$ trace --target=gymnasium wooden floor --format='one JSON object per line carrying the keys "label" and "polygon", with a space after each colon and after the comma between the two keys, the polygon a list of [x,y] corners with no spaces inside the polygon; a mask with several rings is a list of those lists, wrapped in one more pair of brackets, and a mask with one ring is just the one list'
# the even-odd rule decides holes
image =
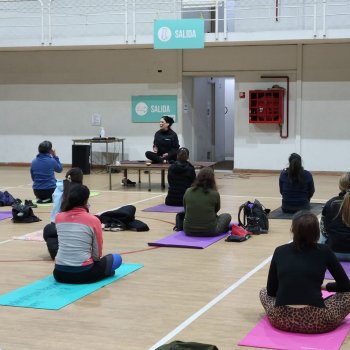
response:
{"label": "gymnasium wooden floor", "polygon": [[[84,176],[84,182],[91,190],[100,192],[100,195],[90,198],[91,212],[96,213],[128,204],[136,205],[136,218],[146,222],[150,228],[150,232],[104,232],[104,253],[117,252],[122,254],[125,262],[145,264],[143,268],[57,311],[41,310],[0,306],[0,350],[94,349],[115,350],[136,350],[153,349],[172,340],[192,341],[214,344],[221,350],[245,349],[236,345],[253,327],[264,313],[258,298],[259,289],[266,285],[269,260],[276,246],[290,241],[290,220],[270,220],[270,232],[266,235],[255,236],[243,243],[229,243],[222,240],[204,250],[173,248],[148,249],[147,242],[159,239],[171,233],[175,220],[175,213],[145,213],[141,209],[163,203],[166,192],[160,190],[160,174],[151,175],[154,182],[151,193],[147,191],[147,175],[143,175],[143,183],[133,188],[123,188],[120,184],[122,174],[113,174],[113,191],[108,191],[108,174],[100,172]],[[48,276],[53,271],[53,263],[49,257],[45,243],[29,241],[13,240],[13,236],[18,236],[41,229],[49,222],[50,207],[34,209],[35,214],[41,218],[41,222],[29,224],[13,224],[9,218],[0,222],[0,295]],[[231,173],[217,172],[216,176],[221,197],[222,212],[230,212],[236,221],[239,204],[257,197],[267,208],[276,209],[280,204],[277,174],[247,174],[235,175]],[[21,167],[0,167],[0,191],[8,190],[13,196],[23,199],[33,199],[29,169]],[[323,202],[338,193],[338,176],[314,175],[316,192],[312,201]],[[350,348],[350,335],[342,345],[342,350]],[[130,174],[128,178],[136,180],[136,174]],[[68,168],[56,178],[61,179]],[[3,207],[2,212],[11,208]]]}

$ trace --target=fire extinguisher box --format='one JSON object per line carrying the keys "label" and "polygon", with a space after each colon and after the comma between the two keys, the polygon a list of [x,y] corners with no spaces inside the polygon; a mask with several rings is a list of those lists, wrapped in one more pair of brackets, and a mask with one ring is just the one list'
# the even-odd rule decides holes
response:
{"label": "fire extinguisher box", "polygon": [[284,97],[285,89],[276,89],[272,89],[264,90],[249,90],[249,123],[281,124],[282,124],[283,120],[284,104]]}

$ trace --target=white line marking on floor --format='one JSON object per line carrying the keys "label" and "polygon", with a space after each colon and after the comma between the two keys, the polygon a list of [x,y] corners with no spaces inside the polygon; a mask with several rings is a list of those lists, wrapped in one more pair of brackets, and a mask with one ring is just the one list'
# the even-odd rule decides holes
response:
{"label": "white line marking on floor", "polygon": [[272,255],[267,258],[261,263],[234,283],[220,294],[207,304],[191,316],[172,331],[169,333],[148,350],[154,350],[160,346],[164,344],[175,336],[183,330],[194,321],[219,302],[253,275],[261,269],[272,260]]}
{"label": "white line marking on floor", "polygon": [[0,245],[1,244],[7,243],[13,241],[11,238],[10,240],[0,241]]}
{"label": "white line marking on floor", "polygon": [[[165,194],[161,194],[159,195],[144,199],[131,203],[128,204],[131,205],[132,205],[140,203],[153,199],[161,197],[165,196],[163,195]],[[104,210],[95,214],[99,215],[104,212],[107,211],[115,210],[119,208],[120,208],[120,206],[118,207]],[[13,239],[9,239],[11,240],[1,241],[0,240],[0,244],[8,243],[13,241]]]}
{"label": "white line marking on floor", "polygon": [[[159,195],[153,197],[140,200],[132,203],[126,204],[124,205],[132,205],[140,203],[153,199],[158,198],[163,196],[163,194]],[[97,213],[97,215],[99,215],[104,212],[106,211],[110,211],[119,209],[121,206],[114,208],[105,210],[101,212]]]}

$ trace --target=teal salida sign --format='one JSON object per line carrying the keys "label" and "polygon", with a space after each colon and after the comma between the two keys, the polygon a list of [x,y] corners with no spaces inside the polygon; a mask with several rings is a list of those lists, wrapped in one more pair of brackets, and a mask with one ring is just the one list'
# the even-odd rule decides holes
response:
{"label": "teal salida sign", "polygon": [[154,95],[150,96],[148,95],[146,96],[132,96],[132,122],[139,123],[151,123],[158,122],[164,116],[170,116],[176,120],[177,116],[177,95]]}
{"label": "teal salida sign", "polygon": [[179,20],[154,20],[154,49],[187,49],[204,48],[204,19],[183,19]]}

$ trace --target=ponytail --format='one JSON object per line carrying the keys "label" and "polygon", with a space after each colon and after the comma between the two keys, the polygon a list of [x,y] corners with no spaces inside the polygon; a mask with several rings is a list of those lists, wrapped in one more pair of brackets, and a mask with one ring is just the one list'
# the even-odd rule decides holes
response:
{"label": "ponytail", "polygon": [[72,184],[72,182],[68,178],[64,180],[63,181],[63,186],[64,190],[63,191],[61,204],[60,211],[64,211],[64,209],[67,205],[69,192]]}
{"label": "ponytail", "polygon": [[294,181],[302,183],[304,182],[304,176],[303,178],[304,170],[304,169],[302,165],[302,161],[301,156],[295,153],[292,153],[289,158],[289,166],[287,169],[288,177],[290,182],[294,182]]}
{"label": "ponytail", "polygon": [[348,189],[345,194],[344,197],[344,198],[340,207],[339,213],[341,213],[343,223],[347,226],[350,227],[350,189]]}

